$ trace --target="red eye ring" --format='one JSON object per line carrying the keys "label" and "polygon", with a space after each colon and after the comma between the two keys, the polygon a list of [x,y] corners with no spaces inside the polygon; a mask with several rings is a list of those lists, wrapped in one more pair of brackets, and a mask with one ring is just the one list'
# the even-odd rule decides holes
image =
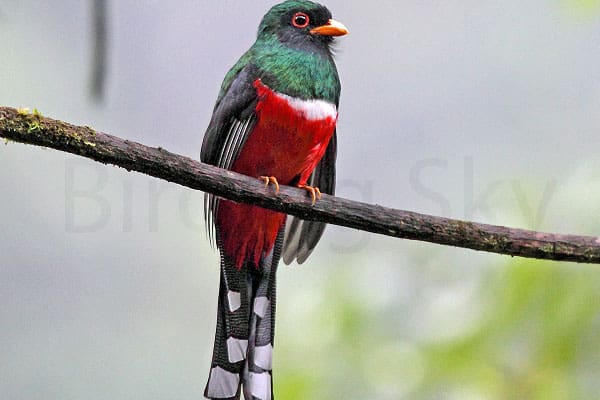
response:
{"label": "red eye ring", "polygon": [[302,29],[307,27],[310,23],[310,19],[308,15],[302,12],[298,12],[293,16],[292,20],[292,24],[294,27]]}

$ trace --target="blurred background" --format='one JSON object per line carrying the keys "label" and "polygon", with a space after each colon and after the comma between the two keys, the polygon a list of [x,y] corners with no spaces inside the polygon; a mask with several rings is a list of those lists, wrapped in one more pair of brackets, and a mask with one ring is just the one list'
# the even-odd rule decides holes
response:
{"label": "blurred background", "polygon": [[[328,0],[333,15],[348,26],[352,34],[337,41],[336,52],[343,88],[339,122],[338,193],[342,197],[437,215],[545,231],[596,235],[600,234],[600,0],[411,1],[383,0],[375,2]],[[10,143],[0,145],[0,387],[1,399],[201,399],[210,364],[218,286],[218,257],[206,240],[201,212],[202,194],[151,178],[46,149]],[[526,260],[387,238],[331,226],[306,265],[280,268],[275,364],[275,395],[282,399],[597,399],[600,385],[600,267]],[[38,108],[43,114],[196,158],[224,74],[252,43],[261,17],[275,1],[63,1],[0,0],[0,105]]]}

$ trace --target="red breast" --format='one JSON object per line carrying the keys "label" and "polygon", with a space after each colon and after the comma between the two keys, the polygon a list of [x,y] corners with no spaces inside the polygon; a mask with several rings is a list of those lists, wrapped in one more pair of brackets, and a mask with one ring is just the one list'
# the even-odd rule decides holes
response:
{"label": "red breast", "polygon": [[[334,132],[337,119],[337,110],[335,105],[322,100],[302,100],[272,91],[258,79],[254,83],[259,99],[256,108],[257,122],[233,166],[232,170],[252,177],[275,176],[280,184],[305,184],[323,155]],[[226,255],[233,258],[240,269],[247,259],[258,266],[260,258],[267,254],[272,248],[279,230],[285,221],[287,215],[252,206],[222,200],[219,205],[216,222],[219,229],[222,249]]]}

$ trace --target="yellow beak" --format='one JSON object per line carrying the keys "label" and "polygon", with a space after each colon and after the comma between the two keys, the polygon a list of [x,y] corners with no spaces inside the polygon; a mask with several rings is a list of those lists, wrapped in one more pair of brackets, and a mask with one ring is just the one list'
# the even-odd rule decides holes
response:
{"label": "yellow beak", "polygon": [[341,22],[331,19],[330,19],[327,24],[320,26],[315,28],[310,31],[311,34],[326,36],[343,36],[349,33],[348,29]]}

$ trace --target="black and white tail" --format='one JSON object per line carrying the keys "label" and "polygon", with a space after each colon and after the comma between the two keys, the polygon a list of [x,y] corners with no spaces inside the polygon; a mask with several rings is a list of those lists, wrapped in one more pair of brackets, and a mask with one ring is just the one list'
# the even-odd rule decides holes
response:
{"label": "black and white tail", "polygon": [[281,253],[283,234],[283,228],[272,251],[262,259],[258,268],[251,264],[244,265],[241,270],[237,269],[232,260],[221,253],[221,272],[216,331],[211,369],[204,396],[209,399],[239,400],[242,391],[246,400],[273,400],[272,385],[272,360],[275,320],[276,284],[276,272]]}

